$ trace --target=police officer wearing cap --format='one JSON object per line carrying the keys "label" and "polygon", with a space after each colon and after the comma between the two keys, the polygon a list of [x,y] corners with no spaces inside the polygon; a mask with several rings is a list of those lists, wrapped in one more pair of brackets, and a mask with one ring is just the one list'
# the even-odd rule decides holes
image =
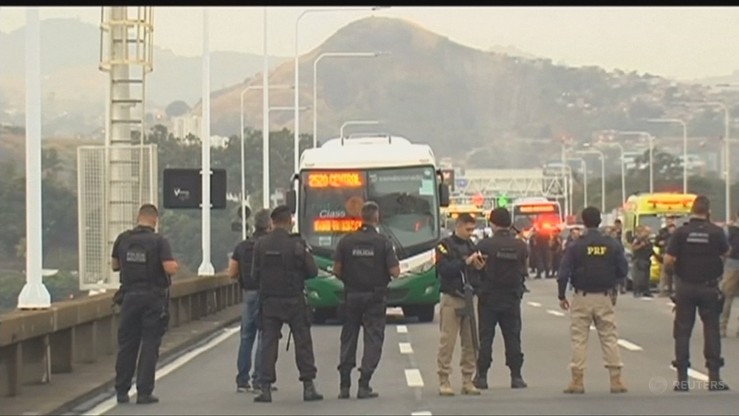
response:
{"label": "police officer wearing cap", "polygon": [[260,238],[255,244],[252,275],[259,287],[261,313],[260,317],[263,341],[260,394],[254,398],[255,402],[271,402],[271,386],[276,380],[275,366],[278,354],[278,344],[283,324],[288,323],[295,341],[295,354],[299,375],[299,380],[303,382],[303,401],[323,400],[323,396],[317,392],[313,381],[318,373],[315,364],[309,321],[304,294],[304,281],[317,276],[318,270],[307,244],[299,235],[290,233],[293,227],[292,214],[288,206],[282,205],[275,208],[270,215],[273,227],[272,232]]}
{"label": "police officer wearing cap", "polygon": [[527,388],[521,374],[523,355],[521,348],[521,313],[520,304],[524,291],[523,280],[527,273],[527,265],[528,249],[525,243],[517,238],[510,228],[512,224],[510,212],[505,208],[500,207],[491,211],[489,219],[493,225],[494,235],[480,241],[476,248],[486,260],[477,289],[480,343],[480,350],[477,361],[477,374],[475,378],[475,386],[480,389],[487,389],[487,374],[492,361],[492,347],[497,324],[499,325],[504,339],[506,363],[510,370],[512,388]]}
{"label": "police officer wearing cap", "polygon": [[677,381],[674,387],[674,391],[689,391],[689,386],[687,373],[690,366],[689,347],[697,309],[703,324],[704,336],[704,352],[709,379],[709,391],[724,391],[730,389],[720,378],[719,372],[724,363],[721,353],[721,342],[719,328],[719,318],[723,305],[723,295],[718,286],[723,273],[723,260],[729,253],[730,248],[723,230],[708,220],[710,212],[710,202],[706,196],[698,196],[693,202],[690,221],[676,230],[668,245],[664,260],[665,266],[675,265],[675,274],[677,278],[676,292],[674,297],[675,311],[673,334],[675,341],[675,360],[673,364],[677,371]]}
{"label": "police officer wearing cap", "polygon": [[351,371],[356,365],[356,352],[360,326],[363,330],[363,342],[364,348],[357,395],[358,399],[379,397],[368,384],[380,360],[384,338],[386,318],[386,301],[387,285],[392,278],[396,278],[400,275],[399,261],[389,239],[377,232],[379,221],[379,208],[376,203],[369,201],[364,204],[361,211],[362,225],[360,229],[344,236],[339,242],[334,255],[333,272],[344,283],[345,313],[341,335],[340,360],[338,367],[340,378],[340,399],[348,399],[351,382]]}
{"label": "police officer wearing cap", "polygon": [[158,218],[158,210],[153,204],[144,204],[139,208],[137,226],[120,234],[116,239],[113,246],[111,263],[113,271],[119,271],[121,287],[114,297],[114,301],[121,306],[119,320],[115,386],[118,403],[127,403],[134,373],[136,372],[137,404],[147,404],[156,403],[160,400],[152,394],[155,382],[155,372],[162,336],[166,332],[168,321],[168,288],[170,284],[170,276],[177,272],[178,266],[172,255],[170,244],[166,238],[156,233]]}
{"label": "police officer wearing cap", "polygon": [[[615,306],[616,286],[627,276],[628,266],[623,247],[611,237],[601,234],[598,228],[601,222],[600,210],[593,207],[586,207],[582,212],[581,216],[587,232],[566,248],[560,267],[558,279],[558,295],[561,309],[571,311],[571,322],[570,326],[572,350],[571,366],[572,380],[563,393],[584,393],[583,375],[587,356],[587,344],[591,323],[595,325],[602,347],[606,369],[610,370],[610,393],[623,393],[627,391],[621,380],[622,363],[618,343],[615,315]],[[565,295],[568,282],[573,286],[574,292],[571,306]]]}

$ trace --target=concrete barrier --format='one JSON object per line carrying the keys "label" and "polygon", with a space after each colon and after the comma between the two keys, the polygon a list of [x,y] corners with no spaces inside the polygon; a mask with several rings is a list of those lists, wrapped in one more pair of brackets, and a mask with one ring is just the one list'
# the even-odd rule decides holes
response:
{"label": "concrete barrier", "polygon": [[[49,310],[29,311],[15,311],[0,316],[0,397],[19,396],[26,385],[49,383],[53,374],[74,372],[75,365],[95,362],[99,357],[114,354],[117,350],[116,340],[118,308],[113,308],[112,300],[113,292],[87,298],[53,303]],[[224,275],[207,277],[192,277],[173,282],[170,292],[170,327],[174,328],[223,310],[242,302],[242,292],[237,282]]]}

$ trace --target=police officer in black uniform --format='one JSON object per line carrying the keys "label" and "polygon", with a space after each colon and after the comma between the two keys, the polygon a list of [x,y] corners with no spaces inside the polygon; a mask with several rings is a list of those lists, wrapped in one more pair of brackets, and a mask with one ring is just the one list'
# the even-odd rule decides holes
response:
{"label": "police officer in black uniform", "polygon": [[709,374],[709,391],[724,391],[730,389],[720,378],[719,372],[724,363],[721,353],[721,342],[719,328],[719,319],[723,306],[723,296],[718,286],[723,273],[723,260],[729,252],[730,248],[723,230],[708,220],[710,211],[710,202],[706,196],[697,196],[691,210],[692,217],[689,222],[676,230],[668,245],[664,260],[666,267],[675,263],[675,274],[677,279],[676,292],[674,297],[675,309],[674,325],[675,351],[676,358],[673,364],[677,371],[677,381],[674,387],[674,391],[689,391],[687,371],[690,366],[689,351],[690,339],[695,320],[695,312],[697,307],[704,329],[704,353]]}
{"label": "police officer in black uniform", "polygon": [[477,362],[477,374],[475,378],[475,386],[480,389],[488,389],[486,376],[492,361],[492,347],[496,329],[496,324],[500,326],[505,346],[506,364],[510,370],[512,388],[527,388],[521,374],[523,355],[521,348],[521,313],[520,304],[524,291],[522,275],[527,274],[527,264],[528,250],[525,243],[517,238],[510,230],[512,224],[510,212],[506,208],[500,207],[492,210],[489,219],[493,226],[494,235],[479,242],[476,248],[486,260],[477,289],[480,343],[480,349]]}
{"label": "police officer in black uniform", "polygon": [[299,380],[303,382],[303,401],[323,400],[323,396],[316,391],[314,381],[317,371],[315,364],[309,321],[304,294],[304,280],[317,277],[318,269],[307,244],[298,234],[290,234],[293,227],[292,214],[288,206],[282,205],[275,208],[271,214],[273,229],[271,233],[260,238],[255,244],[252,274],[260,289],[261,316],[260,317],[263,334],[262,367],[261,393],[254,398],[254,402],[271,402],[271,384],[276,381],[275,367],[278,354],[278,344],[283,323],[287,323],[295,340],[295,353],[299,374]]}
{"label": "police officer in black uniform", "polygon": [[144,204],[139,209],[136,227],[120,234],[114,242],[111,263],[113,271],[120,271],[120,288],[113,300],[121,306],[118,333],[118,353],[116,363],[116,378],[115,385],[118,403],[129,403],[128,393],[136,372],[137,404],[147,404],[156,403],[160,400],[152,394],[155,382],[155,371],[162,337],[166,331],[168,323],[168,289],[170,285],[170,276],[177,272],[179,266],[173,257],[168,240],[155,232],[158,221],[158,210],[153,204]]}
{"label": "police officer in black uniform", "polygon": [[356,351],[360,327],[363,328],[364,353],[362,359],[357,397],[361,399],[379,397],[368,384],[380,360],[384,338],[386,318],[386,301],[387,285],[391,278],[396,278],[400,275],[399,262],[390,240],[376,231],[379,224],[379,206],[370,200],[363,205],[361,213],[363,223],[360,229],[343,237],[338,244],[334,255],[333,272],[344,284],[345,314],[341,337],[340,360],[338,367],[340,375],[340,399],[348,399],[351,382],[351,371],[356,365]]}

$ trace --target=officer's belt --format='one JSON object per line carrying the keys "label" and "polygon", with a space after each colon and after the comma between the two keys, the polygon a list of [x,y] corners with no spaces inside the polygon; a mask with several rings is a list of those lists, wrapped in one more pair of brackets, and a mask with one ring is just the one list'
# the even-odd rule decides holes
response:
{"label": "officer's belt", "polygon": [[126,293],[137,293],[135,294],[144,293],[153,293],[159,295],[165,295],[168,289],[167,287],[157,286],[132,286],[134,287],[125,288]]}
{"label": "officer's belt", "polygon": [[580,289],[575,288],[574,290],[575,294],[583,294],[581,295],[585,296],[588,294],[602,294],[606,296],[610,295],[609,294],[609,290],[589,291],[587,291]]}

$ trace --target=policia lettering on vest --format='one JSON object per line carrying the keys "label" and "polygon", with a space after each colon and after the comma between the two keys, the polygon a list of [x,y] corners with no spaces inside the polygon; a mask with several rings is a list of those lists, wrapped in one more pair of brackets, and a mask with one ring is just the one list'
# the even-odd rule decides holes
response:
{"label": "policia lettering on vest", "polygon": [[380,360],[384,338],[386,318],[386,303],[387,285],[392,278],[396,278],[400,275],[399,262],[391,242],[388,238],[378,233],[376,228],[379,224],[379,206],[371,200],[363,205],[361,213],[363,224],[359,230],[346,235],[339,241],[334,255],[333,272],[344,283],[345,315],[341,334],[340,361],[338,367],[340,375],[340,399],[348,399],[351,382],[351,371],[356,365],[356,352],[360,327],[363,329],[363,342],[364,346],[357,398],[361,399],[379,397],[368,384]]}
{"label": "policia lettering on vest", "polygon": [[512,224],[510,212],[504,208],[496,208],[490,214],[490,220],[494,228],[494,235],[483,239],[478,243],[476,248],[487,261],[481,273],[479,287],[477,288],[480,343],[480,349],[477,361],[477,375],[474,382],[478,389],[488,389],[486,376],[492,362],[492,349],[496,326],[500,326],[505,346],[506,365],[510,368],[511,388],[527,388],[520,371],[524,360],[521,348],[521,311],[520,304],[524,291],[523,280],[527,272],[528,250],[526,243],[518,239],[510,229]]}
{"label": "policia lettering on vest", "polygon": [[689,390],[687,374],[690,363],[689,351],[690,339],[695,320],[695,313],[697,308],[704,330],[704,354],[709,375],[709,391],[725,391],[730,389],[720,378],[720,368],[725,364],[721,354],[721,342],[719,328],[719,317],[723,307],[724,297],[718,286],[723,272],[723,260],[729,253],[730,249],[725,235],[722,229],[709,221],[710,203],[706,196],[697,196],[691,209],[692,217],[688,223],[678,228],[669,242],[664,259],[665,266],[675,265],[676,285],[676,292],[674,297],[675,311],[673,334],[675,341],[675,359],[672,363],[677,371],[677,380],[673,390],[685,392]]}
{"label": "policia lettering on vest", "polygon": [[[621,380],[622,363],[619,349],[615,315],[617,288],[627,276],[628,266],[623,248],[616,240],[601,233],[598,228],[601,222],[600,211],[593,207],[586,207],[581,214],[582,220],[587,230],[584,236],[577,239],[565,250],[558,274],[558,298],[562,309],[571,311],[571,333],[572,355],[570,366],[572,375],[572,380],[564,392],[569,394],[576,393],[584,393],[583,375],[587,356],[587,343],[591,322],[595,325],[602,347],[605,365],[610,374],[610,393],[623,393],[627,391]],[[569,282],[574,288],[574,294],[571,305],[564,295]]]}
{"label": "policia lettering on vest", "polygon": [[129,392],[135,371],[138,395],[137,404],[157,403],[159,399],[152,394],[155,382],[155,371],[162,338],[168,327],[169,317],[168,313],[170,277],[178,271],[178,265],[172,255],[168,240],[155,232],[158,221],[158,210],[154,205],[146,204],[139,209],[136,227],[120,234],[116,239],[113,246],[111,263],[113,271],[120,271],[121,286],[114,298],[114,302],[120,306],[115,386],[118,403],[129,403]]}
{"label": "policia lettering on vest", "polygon": [[261,311],[259,324],[263,332],[262,369],[261,394],[254,398],[255,402],[271,402],[271,386],[276,380],[275,367],[278,355],[278,344],[283,324],[287,323],[295,340],[295,355],[299,373],[299,380],[303,382],[303,401],[323,400],[323,396],[317,392],[313,381],[318,373],[315,364],[309,320],[304,295],[304,280],[317,277],[318,269],[307,244],[298,234],[289,234],[293,227],[293,218],[289,207],[282,205],[275,208],[271,214],[273,229],[271,233],[260,238],[255,244],[252,276],[259,288]]}

